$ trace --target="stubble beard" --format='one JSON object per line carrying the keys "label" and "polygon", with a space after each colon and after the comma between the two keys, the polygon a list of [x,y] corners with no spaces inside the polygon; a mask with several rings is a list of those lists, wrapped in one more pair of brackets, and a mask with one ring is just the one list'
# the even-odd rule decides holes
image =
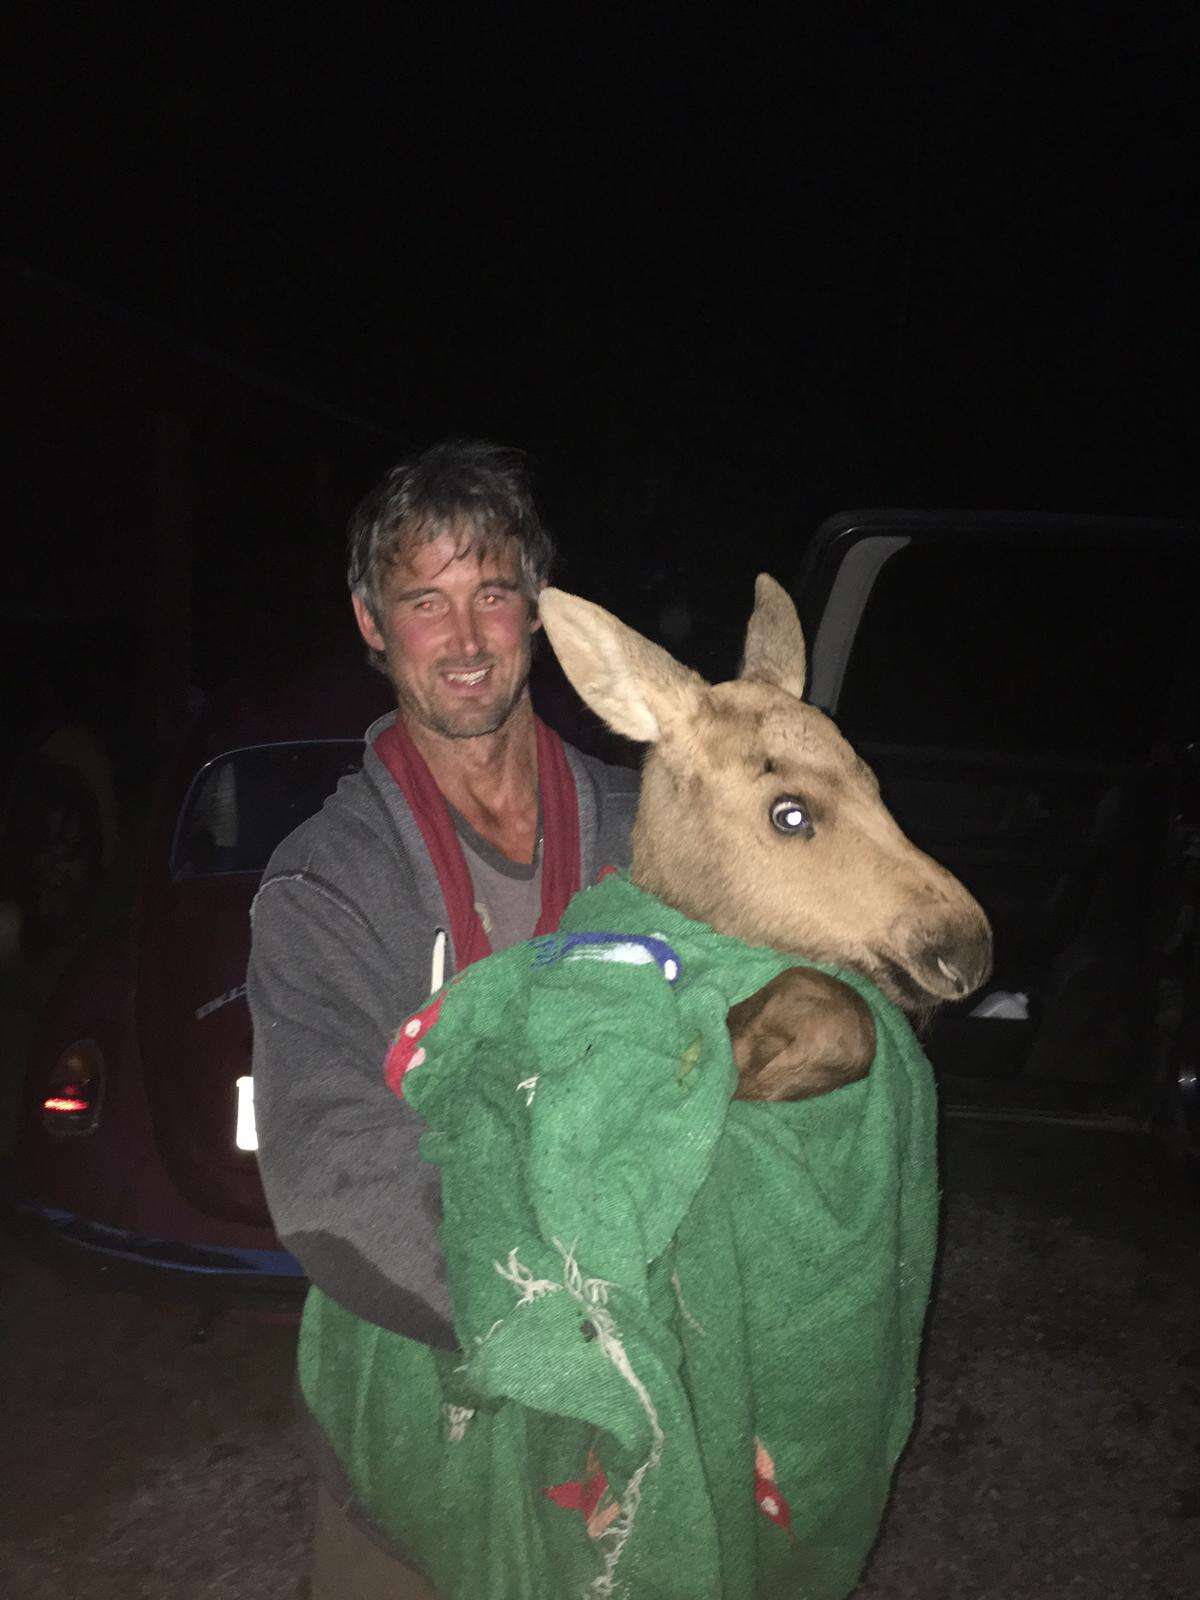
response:
{"label": "stubble beard", "polygon": [[440,707],[432,694],[426,699],[418,699],[404,684],[394,681],[400,711],[406,720],[415,721],[427,730],[443,738],[454,740],[468,740],[496,733],[506,724],[520,701],[528,683],[529,663],[509,695],[490,703],[467,705],[449,712]]}

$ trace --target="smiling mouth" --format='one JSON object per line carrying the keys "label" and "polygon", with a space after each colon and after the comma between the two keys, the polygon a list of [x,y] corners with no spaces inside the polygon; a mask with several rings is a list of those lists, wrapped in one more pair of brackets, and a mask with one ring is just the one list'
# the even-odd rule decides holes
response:
{"label": "smiling mouth", "polygon": [[469,671],[445,671],[441,674],[447,682],[457,687],[475,687],[482,683],[489,673],[491,669],[490,665]]}

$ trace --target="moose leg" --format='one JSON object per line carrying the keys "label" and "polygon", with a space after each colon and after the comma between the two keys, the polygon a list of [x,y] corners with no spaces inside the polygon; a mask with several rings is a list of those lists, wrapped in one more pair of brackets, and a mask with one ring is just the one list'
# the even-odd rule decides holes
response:
{"label": "moose leg", "polygon": [[735,1099],[789,1101],[815,1096],[865,1077],[875,1053],[875,1027],[868,1005],[854,990],[837,979],[810,968],[795,967],[785,970],[754,994],[730,1009],[727,1019],[740,1080]]}

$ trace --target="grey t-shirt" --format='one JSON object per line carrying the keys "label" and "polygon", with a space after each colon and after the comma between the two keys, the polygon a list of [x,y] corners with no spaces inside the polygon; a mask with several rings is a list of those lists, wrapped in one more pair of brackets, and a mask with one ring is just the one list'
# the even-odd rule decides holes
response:
{"label": "grey t-shirt", "polygon": [[532,937],[541,910],[541,874],[542,860],[540,816],[533,863],[513,862],[475,830],[453,806],[448,807],[470,873],[477,911],[493,951],[497,952]]}

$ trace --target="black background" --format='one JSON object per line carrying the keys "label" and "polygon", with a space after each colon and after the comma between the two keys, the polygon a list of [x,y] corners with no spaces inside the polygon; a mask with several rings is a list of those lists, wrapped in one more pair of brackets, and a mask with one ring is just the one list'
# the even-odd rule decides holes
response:
{"label": "black background", "polygon": [[[190,350],[214,351],[380,431],[328,434],[335,488],[317,513],[282,496],[250,529],[224,513],[199,527],[189,628],[199,642],[223,634],[209,672],[235,663],[253,606],[273,586],[297,621],[327,607],[343,626],[339,539],[346,506],[391,457],[449,434],[487,436],[528,449],[565,559],[564,580],[649,628],[681,591],[700,609],[746,615],[755,569],[793,577],[803,539],[831,511],[861,505],[978,506],[1193,515],[1197,507],[1196,118],[1200,24],[1193,8],[1078,5],[990,8],[847,4],[693,7],[247,7],[240,18],[206,8],[21,8],[11,31],[9,255],[26,276],[133,315]],[[47,536],[86,570],[98,538],[139,566],[135,520],[97,505],[118,493],[61,444],[25,483],[29,505],[54,473],[57,521],[24,568],[39,571]],[[121,454],[121,427],[109,419],[106,458]],[[225,499],[237,500],[242,477],[222,468]]]}

